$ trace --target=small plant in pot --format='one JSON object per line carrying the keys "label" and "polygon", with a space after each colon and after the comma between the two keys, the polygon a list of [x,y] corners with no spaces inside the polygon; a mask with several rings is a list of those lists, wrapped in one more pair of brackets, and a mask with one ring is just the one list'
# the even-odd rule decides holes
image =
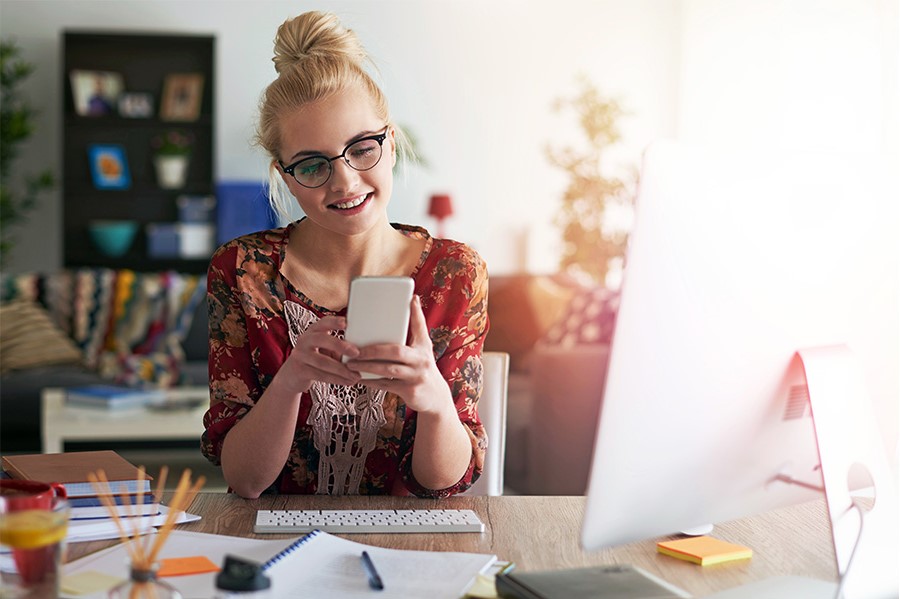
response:
{"label": "small plant in pot", "polygon": [[159,186],[165,189],[177,189],[183,187],[186,181],[194,138],[192,133],[179,130],[170,130],[154,137],[151,143],[154,153],[154,162]]}

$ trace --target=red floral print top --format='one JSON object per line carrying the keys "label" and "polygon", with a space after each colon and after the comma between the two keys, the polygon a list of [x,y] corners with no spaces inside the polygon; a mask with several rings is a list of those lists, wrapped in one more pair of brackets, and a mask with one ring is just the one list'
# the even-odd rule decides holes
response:
{"label": "red floral print top", "polygon": [[[438,367],[449,385],[460,420],[468,429],[473,449],[469,467],[461,480],[449,488],[438,490],[424,488],[415,480],[411,469],[417,417],[396,395],[368,389],[362,384],[347,387],[316,382],[301,398],[292,446],[284,469],[267,492],[299,494],[370,494],[413,495],[435,498],[453,495],[469,488],[482,471],[487,439],[476,409],[482,386],[482,346],[487,330],[487,266],[476,252],[460,242],[433,238],[422,228],[394,224],[401,233],[427,241],[419,262],[411,276],[422,304]],[[208,275],[210,408],[205,415],[201,449],[209,460],[219,465],[222,443],[229,430],[253,407],[290,353],[294,341],[311,323],[328,314],[344,315],[346,308],[336,313],[315,304],[279,273],[294,223],[285,227],[246,235],[219,247],[211,261]]]}

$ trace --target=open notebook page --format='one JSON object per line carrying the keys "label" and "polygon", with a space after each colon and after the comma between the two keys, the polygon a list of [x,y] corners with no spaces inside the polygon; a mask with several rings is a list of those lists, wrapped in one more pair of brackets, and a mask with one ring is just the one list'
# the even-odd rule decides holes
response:
{"label": "open notebook page", "polygon": [[[372,598],[372,593],[361,560],[362,550],[368,551],[384,583],[385,590],[378,592],[379,599],[407,598],[413,596],[426,596],[430,599],[456,599],[462,596],[477,574],[487,569],[495,560],[495,556],[483,554],[421,551],[388,549],[366,545],[321,532],[310,535],[301,545],[297,539],[261,540],[173,530],[160,553],[161,558],[205,556],[220,567],[226,554],[235,555],[264,564],[286,549],[285,554],[267,569],[267,575],[273,581],[272,596],[281,598],[323,596],[336,599],[351,598]],[[91,572],[123,579],[127,576],[127,553],[123,545],[118,545],[65,565],[65,575],[71,575]],[[215,592],[215,573],[165,578],[187,598],[209,599]],[[103,591],[88,595],[78,595],[80,599],[106,597]]]}

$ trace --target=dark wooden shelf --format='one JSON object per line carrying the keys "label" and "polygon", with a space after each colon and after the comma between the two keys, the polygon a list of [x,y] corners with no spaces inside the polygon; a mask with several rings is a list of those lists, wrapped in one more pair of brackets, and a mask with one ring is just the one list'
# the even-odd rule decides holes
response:
{"label": "dark wooden shelf", "polygon": [[[177,198],[182,195],[213,195],[215,188],[214,159],[215,101],[215,38],[207,35],[175,35],[141,32],[68,30],[62,33],[63,142],[62,146],[63,242],[65,267],[129,268],[138,271],[174,270],[195,273],[206,272],[208,259],[153,258],[147,252],[146,225],[153,223],[175,223],[178,218]],[[149,93],[153,99],[153,115],[145,118],[132,118],[119,115],[85,116],[76,113],[70,73],[74,70],[115,72],[121,76],[125,92]],[[188,131],[195,137],[185,186],[180,189],[163,189],[158,185],[153,160],[152,138],[170,130]],[[181,73],[199,73],[204,77],[199,115],[194,121],[165,121],[159,116],[166,76]],[[88,148],[95,144],[111,144],[123,147],[131,182],[126,189],[97,189],[92,176]],[[121,257],[106,256],[95,248],[87,228],[93,220],[135,220],[139,225],[139,232],[130,250]]]}

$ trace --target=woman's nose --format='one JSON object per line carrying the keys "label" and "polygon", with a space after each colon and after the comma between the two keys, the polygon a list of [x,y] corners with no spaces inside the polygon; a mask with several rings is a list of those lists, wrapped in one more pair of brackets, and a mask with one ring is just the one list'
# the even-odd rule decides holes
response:
{"label": "woman's nose", "polygon": [[336,160],[332,163],[333,170],[330,182],[331,189],[335,192],[349,192],[356,188],[360,180],[359,173],[348,164],[345,159],[341,158]]}

